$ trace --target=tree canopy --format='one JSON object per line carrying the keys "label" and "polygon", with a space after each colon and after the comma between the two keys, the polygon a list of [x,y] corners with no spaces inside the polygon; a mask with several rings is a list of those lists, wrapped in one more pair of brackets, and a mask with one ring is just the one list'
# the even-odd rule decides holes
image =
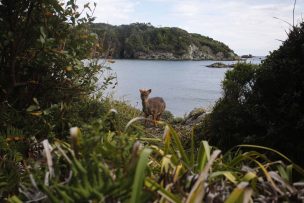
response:
{"label": "tree canopy", "polygon": [[93,30],[100,36],[104,36],[104,46],[106,50],[110,51],[112,56],[115,58],[138,58],[138,54],[143,53],[148,55],[154,52],[167,52],[172,53],[176,58],[181,57],[185,54],[189,53],[190,46],[196,46],[202,54],[198,59],[226,59],[233,60],[237,55],[226,45],[223,43],[202,35],[189,33],[182,29],[174,27],[160,27],[158,28],[153,26],[149,23],[135,23],[128,25],[113,26],[108,24],[100,23],[96,23],[92,25]]}

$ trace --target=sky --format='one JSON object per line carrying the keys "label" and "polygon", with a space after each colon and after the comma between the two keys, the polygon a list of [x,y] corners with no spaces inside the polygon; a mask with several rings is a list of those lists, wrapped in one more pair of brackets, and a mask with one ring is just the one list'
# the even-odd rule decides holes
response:
{"label": "sky", "polygon": [[[252,54],[258,56],[263,56],[268,55],[270,51],[277,49],[287,37],[286,33],[290,29],[293,22],[293,8],[294,0],[94,0],[79,0],[76,2],[80,5],[86,2],[96,2],[97,6],[94,15],[96,18],[95,22],[102,22],[115,25],[128,24],[137,22],[144,23],[150,23],[157,27],[178,27],[186,30],[192,33],[196,33],[207,36],[225,43],[239,55],[248,54]],[[295,24],[299,23],[304,17],[304,0],[297,0],[295,11]]]}

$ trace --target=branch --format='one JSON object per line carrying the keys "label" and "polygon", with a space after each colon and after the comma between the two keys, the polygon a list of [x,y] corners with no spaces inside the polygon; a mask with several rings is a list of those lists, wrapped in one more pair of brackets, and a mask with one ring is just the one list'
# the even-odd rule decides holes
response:
{"label": "branch", "polygon": [[295,16],[295,12],[296,0],[294,1],[293,14],[293,28],[294,26],[294,22]]}
{"label": "branch", "polygon": [[284,22],[293,27],[293,25],[292,25],[287,21],[284,20],[277,17],[272,17],[274,18],[283,22]]}

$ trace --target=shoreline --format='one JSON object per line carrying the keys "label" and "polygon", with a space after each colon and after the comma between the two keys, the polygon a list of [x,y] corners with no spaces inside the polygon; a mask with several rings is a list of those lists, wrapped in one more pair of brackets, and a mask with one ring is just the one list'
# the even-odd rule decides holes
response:
{"label": "shoreline", "polygon": [[110,58],[112,59],[103,58],[108,61],[111,60],[109,61],[122,60],[131,60],[129,61],[133,60],[136,61],[134,60],[147,61],[174,61],[178,62],[191,61],[246,61],[246,59],[232,60],[223,60],[217,59],[219,60],[211,59],[199,59],[201,60],[195,59],[149,59],[133,58]]}

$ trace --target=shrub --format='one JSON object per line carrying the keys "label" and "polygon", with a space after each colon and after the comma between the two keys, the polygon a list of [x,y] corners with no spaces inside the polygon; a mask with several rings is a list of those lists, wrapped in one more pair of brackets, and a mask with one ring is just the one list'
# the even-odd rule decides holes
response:
{"label": "shrub", "polygon": [[216,104],[211,114],[205,121],[204,125],[201,129],[204,135],[210,139],[211,143],[226,150],[235,145],[243,143],[260,144],[275,148],[286,154],[298,163],[304,164],[304,160],[302,155],[304,152],[304,140],[303,136],[304,128],[303,122],[304,109],[302,104],[304,100],[304,85],[303,81],[304,73],[304,22],[298,27],[294,27],[292,31],[289,33],[288,38],[279,49],[270,54],[264,62],[259,67],[251,65],[241,64],[237,66],[234,70],[227,72],[223,85],[223,97]]}
{"label": "shrub", "polygon": [[112,76],[107,77],[97,85],[97,74],[103,74],[103,64],[93,60],[101,52],[98,36],[89,30],[89,25],[93,20],[88,5],[85,5],[84,10],[88,16],[84,18],[80,17],[77,4],[71,0],[64,5],[57,1],[41,1],[37,2],[25,1],[3,1],[0,6],[0,24],[1,28],[0,35],[0,107],[1,115],[0,128],[4,129],[10,126],[23,130],[24,134],[36,136],[40,138],[55,134],[62,136],[68,132],[69,124],[80,124],[78,118],[73,117],[69,111],[78,111],[83,113],[81,120],[85,120],[87,116],[96,116],[89,115],[85,108],[91,108],[95,105],[89,97],[99,89],[103,90],[111,82]]}
{"label": "shrub", "polygon": [[74,0],[65,1],[65,3],[56,0],[52,1],[45,0],[37,1],[15,1],[5,0],[0,2],[0,123],[0,171],[10,171],[11,173],[1,173],[1,180],[13,178],[14,184],[8,184],[11,189],[11,193],[17,192],[16,190],[21,172],[16,167],[22,164],[22,160],[28,159],[33,144],[32,138],[38,142],[46,138],[52,139],[57,138],[66,139],[70,127],[92,121],[94,117],[107,112],[101,102],[92,98],[92,94],[97,98],[97,91],[102,90],[111,82],[112,76],[107,77],[97,85],[97,74],[103,74],[104,66],[95,59],[101,50],[98,36],[90,31],[89,26],[94,19],[87,3],[83,12],[87,12],[86,17],[82,17]]}
{"label": "shrub", "polygon": [[168,123],[172,123],[174,120],[174,116],[170,111],[166,110],[165,110],[162,115],[161,119]]}

